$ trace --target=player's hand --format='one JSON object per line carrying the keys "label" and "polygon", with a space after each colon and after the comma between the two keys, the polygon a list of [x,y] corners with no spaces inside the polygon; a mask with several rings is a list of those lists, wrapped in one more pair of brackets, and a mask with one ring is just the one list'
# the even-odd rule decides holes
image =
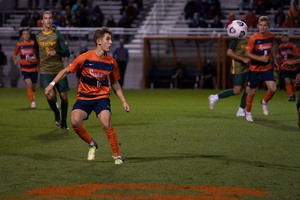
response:
{"label": "player's hand", "polygon": [[18,60],[16,59],[17,60],[12,60],[14,61],[14,65],[17,65],[18,64]]}
{"label": "player's hand", "polygon": [[250,63],[251,60],[248,58],[243,58],[243,60],[242,61],[246,64]]}
{"label": "player's hand", "polygon": [[300,73],[296,75],[295,84],[293,85],[297,86],[300,86]]}
{"label": "player's hand", "polygon": [[268,62],[269,58],[267,55],[263,55],[265,56],[260,57],[262,62]]}
{"label": "player's hand", "polygon": [[37,58],[36,59],[36,55],[32,55],[34,56],[28,57],[28,60],[31,62],[36,62]]}
{"label": "player's hand", "polygon": [[123,105],[125,111],[128,112],[130,111],[130,108],[128,104],[126,103],[128,102],[124,102]]}
{"label": "player's hand", "polygon": [[48,52],[47,55],[48,56],[52,56],[56,55],[56,51],[54,50],[52,50]]}
{"label": "player's hand", "polygon": [[274,61],[273,65],[273,69],[276,71],[280,70],[279,69],[279,67],[277,61]]}
{"label": "player's hand", "polygon": [[45,89],[45,94],[46,96],[50,95],[51,91],[53,90],[53,86],[49,84]]}
{"label": "player's hand", "polygon": [[287,61],[283,63],[282,62],[282,66],[284,66],[290,69],[293,68],[295,68],[295,64],[294,66],[293,61]]}

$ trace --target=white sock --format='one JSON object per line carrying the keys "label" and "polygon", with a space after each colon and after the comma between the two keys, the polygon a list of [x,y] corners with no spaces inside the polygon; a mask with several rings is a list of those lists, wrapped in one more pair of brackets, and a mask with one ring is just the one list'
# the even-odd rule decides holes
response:
{"label": "white sock", "polygon": [[251,112],[247,112],[246,110],[246,115],[251,115]]}
{"label": "white sock", "polygon": [[216,102],[219,98],[218,94],[217,93],[216,95],[213,95],[213,98]]}
{"label": "white sock", "polygon": [[239,108],[239,112],[244,112],[244,109],[240,107]]}
{"label": "white sock", "polygon": [[262,103],[265,104],[267,103],[265,102],[263,98]]}
{"label": "white sock", "polygon": [[93,141],[88,145],[94,145],[94,141]]}

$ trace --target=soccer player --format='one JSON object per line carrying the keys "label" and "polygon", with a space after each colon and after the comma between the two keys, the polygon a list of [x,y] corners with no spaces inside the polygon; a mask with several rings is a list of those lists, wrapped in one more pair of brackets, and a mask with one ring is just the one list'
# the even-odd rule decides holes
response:
{"label": "soccer player", "polygon": [[240,94],[244,87],[246,91],[243,94],[239,108],[236,115],[237,117],[241,116],[245,116],[246,99],[248,91],[249,91],[249,87],[245,87],[248,79],[248,64],[250,63],[250,59],[245,56],[245,48],[247,44],[248,40],[248,37],[246,37],[242,39],[232,39],[230,42],[229,47],[227,50],[227,55],[232,58],[231,75],[232,73],[233,85],[234,85],[233,89],[229,89],[225,90],[218,94],[209,96],[209,107],[212,111],[214,105],[218,99],[226,98],[231,96]]}
{"label": "soccer player", "polygon": [[119,145],[117,135],[115,130],[112,126],[111,121],[110,88],[110,81],[111,83],[111,87],[121,101],[126,112],[129,112],[130,108],[125,99],[120,85],[118,81],[120,77],[118,66],[116,61],[109,55],[106,53],[111,49],[112,41],[112,33],[107,27],[103,27],[96,30],[94,37],[94,41],[96,45],[96,49],[87,52],[79,55],[68,67],[59,72],[57,76],[53,80],[45,90],[45,94],[49,95],[53,92],[53,88],[55,84],[64,78],[70,73],[80,72],[77,100],[73,107],[71,114],[71,122],[73,129],[83,141],[89,144],[89,149],[87,159],[92,161],[95,157],[95,152],[98,147],[96,143],[88,133],[82,122],[87,119],[92,111],[93,109],[99,120],[106,135],[112,150],[115,164],[122,164],[124,161],[119,152]]}
{"label": "soccer player", "polygon": [[[295,68],[295,65],[300,63],[300,59],[296,59],[298,60],[290,61],[292,60],[284,62],[282,65],[283,66],[287,67],[288,69]],[[298,126],[300,130],[300,95],[299,93],[297,105],[298,119]],[[296,76],[295,81],[295,86],[300,86],[300,74],[299,72]]]}
{"label": "soccer player", "polygon": [[248,85],[250,88],[248,95],[246,99],[246,120],[251,122],[253,121],[251,113],[252,105],[253,100],[257,90],[257,87],[261,78],[266,83],[268,90],[264,98],[261,102],[263,110],[263,115],[268,115],[268,111],[267,102],[271,100],[276,91],[276,84],[274,75],[271,63],[271,56],[274,64],[274,69],[277,70],[278,66],[275,54],[274,41],[275,37],[273,33],[268,32],[269,20],[268,16],[261,16],[258,21],[257,27],[259,31],[249,38],[246,48],[245,55],[252,60],[251,61],[249,71]]}
{"label": "soccer player", "polygon": [[22,76],[27,88],[27,94],[31,104],[31,108],[35,108],[36,104],[34,100],[34,92],[36,91],[36,87],[38,78],[38,75],[37,62],[33,62],[33,63],[29,61],[29,57],[33,56],[34,54],[34,41],[30,39],[30,32],[29,28],[22,28],[19,33],[22,39],[22,41],[18,43],[15,47],[12,58],[15,65],[19,64],[18,63],[17,55],[20,53],[20,62],[21,72]]}
{"label": "soccer player", "polygon": [[[43,87],[45,89],[53,79],[64,67],[62,60],[62,57],[69,57],[70,53],[65,38],[57,30],[53,30],[52,26],[53,20],[52,13],[49,11],[45,11],[42,16],[43,31],[38,32],[35,36],[35,41],[34,45],[35,49],[35,54],[31,57],[31,61],[35,61],[40,56],[40,71]],[[66,77],[59,82],[57,82],[56,87],[60,94],[61,100],[61,104],[62,116],[60,119],[60,113],[56,105],[55,97],[55,93],[53,91],[48,95],[46,95],[47,100],[50,107],[53,111],[55,115],[55,124],[63,129],[69,129],[66,122],[68,109],[68,97],[67,92],[69,89],[68,81]]]}
{"label": "soccer player", "polygon": [[[289,38],[288,34],[282,34],[281,39],[282,43],[278,48],[278,58],[280,58],[281,63],[284,63],[288,61],[294,61],[296,56],[299,56],[299,52],[298,49],[293,43],[289,42]],[[283,78],[285,82],[286,90],[289,95],[290,96],[289,101],[296,101],[295,94],[296,88],[294,85],[297,72],[296,68],[289,68],[285,66],[281,65],[280,69],[280,73]]]}

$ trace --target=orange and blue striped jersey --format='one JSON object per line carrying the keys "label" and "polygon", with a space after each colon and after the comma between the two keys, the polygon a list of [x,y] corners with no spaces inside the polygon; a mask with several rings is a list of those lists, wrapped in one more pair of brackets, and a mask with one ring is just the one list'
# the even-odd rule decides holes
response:
{"label": "orange and blue striped jersey", "polygon": [[79,83],[78,89],[77,100],[92,100],[104,98],[110,98],[110,93],[109,78],[112,83],[120,79],[119,69],[116,61],[108,54],[104,57],[100,57],[96,55],[95,50],[91,50],[78,56],[72,63],[68,65],[68,69],[73,73],[79,70],[80,74]]}
{"label": "orange and blue striped jersey", "polygon": [[[294,53],[299,53],[298,48],[294,44],[289,42],[287,45],[284,45],[282,44],[278,46],[278,53],[281,57],[280,62],[281,60],[281,64],[282,63],[289,61],[294,61],[295,59],[295,57],[291,54],[287,54],[287,52],[288,50]],[[294,68],[290,69],[284,66],[281,66],[280,69],[293,71],[298,69]]]}
{"label": "orange and blue striped jersey", "polygon": [[34,55],[34,41],[32,40],[29,41],[31,42],[26,43],[22,41],[18,43],[15,47],[13,54],[15,55],[19,55],[17,54],[20,53],[20,60],[19,60],[21,68],[21,71],[28,72],[34,72],[38,71],[37,66],[37,62],[35,62],[33,63],[28,60],[28,58]]}
{"label": "orange and blue striped jersey", "polygon": [[268,32],[266,36],[262,36],[257,32],[249,38],[246,48],[246,50],[256,56],[263,57],[261,56],[267,55],[269,58],[267,62],[263,62],[254,60],[251,60],[250,67],[248,68],[252,71],[266,71],[272,69],[271,62],[270,64],[271,53],[272,45],[273,47],[275,37],[273,33]]}

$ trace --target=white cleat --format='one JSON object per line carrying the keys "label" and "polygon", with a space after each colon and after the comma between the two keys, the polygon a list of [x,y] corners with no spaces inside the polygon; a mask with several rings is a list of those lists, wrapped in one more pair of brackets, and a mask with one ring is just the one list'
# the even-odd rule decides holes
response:
{"label": "white cleat", "polygon": [[214,106],[214,105],[216,102],[216,100],[214,100],[213,95],[210,95],[208,99],[209,99],[209,107],[212,111]]}
{"label": "white cleat", "polygon": [[268,107],[266,103],[265,102],[264,104],[262,99],[261,101],[263,112],[264,115],[268,115]]}
{"label": "white cleat", "polygon": [[253,122],[252,116],[250,111],[248,114],[246,111],[245,117],[246,115],[246,120],[250,122]]}
{"label": "white cleat", "polygon": [[31,108],[36,108],[36,106],[35,102],[32,102],[31,104]]}
{"label": "white cleat", "polygon": [[237,117],[245,117],[245,113],[244,110],[239,109],[237,113],[236,114]]}

